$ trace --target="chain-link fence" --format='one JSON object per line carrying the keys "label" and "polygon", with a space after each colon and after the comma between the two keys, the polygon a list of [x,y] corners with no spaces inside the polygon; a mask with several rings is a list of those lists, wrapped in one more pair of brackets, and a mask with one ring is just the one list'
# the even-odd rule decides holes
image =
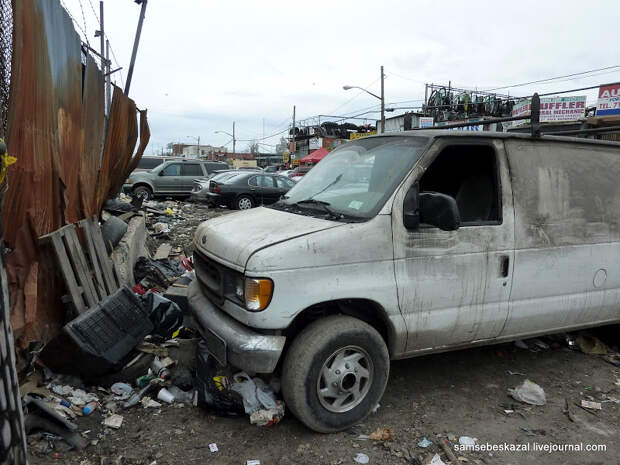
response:
{"label": "chain-link fence", "polygon": [[[15,366],[15,357],[9,315],[9,303],[6,276],[4,269],[4,246],[0,239],[0,465],[23,465],[27,464],[24,425]],[[7,124],[10,86],[13,30],[13,17],[12,0],[0,0],[0,138],[5,138],[7,134]],[[5,187],[0,188],[0,207]]]}
{"label": "chain-link fence", "polygon": [[12,8],[11,0],[0,0],[0,137],[4,138],[6,134],[9,93],[11,70],[13,23]]}

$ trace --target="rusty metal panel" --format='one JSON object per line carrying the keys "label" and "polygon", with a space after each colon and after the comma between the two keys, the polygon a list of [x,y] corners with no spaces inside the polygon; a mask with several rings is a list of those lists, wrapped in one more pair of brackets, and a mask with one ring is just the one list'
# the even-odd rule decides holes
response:
{"label": "rusty metal panel", "polygon": [[97,186],[97,178],[100,167],[103,147],[104,115],[105,109],[104,86],[104,77],[97,67],[95,60],[88,55],[84,76],[84,86],[82,107],[81,150],[79,177],[81,200],[81,218],[91,218],[98,213],[96,198]]}
{"label": "rusty metal panel", "polygon": [[59,296],[63,286],[56,273],[53,258],[39,249],[38,237],[55,230],[67,223],[77,221],[93,209],[84,202],[90,194],[81,195],[79,178],[84,175],[93,179],[99,167],[94,165],[97,142],[102,139],[103,112],[98,116],[98,98],[94,89],[104,79],[99,76],[85,86],[85,102],[82,96],[81,42],[68,15],[57,0],[22,0],[14,3],[14,38],[7,134],[9,153],[17,157],[19,162],[9,169],[10,181],[3,208],[4,237],[11,251],[6,257],[11,299],[11,319],[17,336],[24,346],[29,340],[40,339],[44,330],[50,335],[63,324],[64,315]]}
{"label": "rusty metal panel", "polygon": [[132,158],[138,137],[137,109],[135,103],[122,93],[120,88],[115,86],[109,118],[97,188],[97,204],[99,209],[108,197],[116,194],[131,171],[132,161],[140,159],[150,137],[150,133],[146,119],[146,114],[141,115],[141,142],[137,155]]}

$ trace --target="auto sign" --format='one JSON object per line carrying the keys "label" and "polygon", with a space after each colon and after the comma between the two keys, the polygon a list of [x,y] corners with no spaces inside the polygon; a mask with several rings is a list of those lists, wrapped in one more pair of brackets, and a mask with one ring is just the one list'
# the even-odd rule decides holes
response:
{"label": "auto sign", "polygon": [[620,83],[615,83],[602,86],[599,87],[599,92],[596,113],[597,116],[612,115],[620,115]]}

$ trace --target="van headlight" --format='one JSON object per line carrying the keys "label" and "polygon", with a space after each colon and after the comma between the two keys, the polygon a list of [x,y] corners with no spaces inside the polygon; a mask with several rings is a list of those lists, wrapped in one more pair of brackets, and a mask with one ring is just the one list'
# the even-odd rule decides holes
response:
{"label": "van headlight", "polygon": [[269,305],[273,292],[273,283],[270,279],[262,278],[251,278],[245,277],[244,293],[245,305],[247,310],[254,311],[262,311]]}

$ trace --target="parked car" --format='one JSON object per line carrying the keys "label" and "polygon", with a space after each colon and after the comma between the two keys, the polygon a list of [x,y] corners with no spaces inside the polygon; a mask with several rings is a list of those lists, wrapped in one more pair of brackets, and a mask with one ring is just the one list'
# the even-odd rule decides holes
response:
{"label": "parked car", "polygon": [[235,173],[226,173],[214,177],[207,184],[203,182],[196,182],[192,194],[192,199],[199,200],[205,200],[211,205],[225,205],[232,209],[246,210],[256,206],[272,204],[280,199],[295,184],[291,180],[282,176],[272,175],[254,172],[239,172]]}
{"label": "parked car", "polygon": [[304,176],[311,170],[312,166],[306,165],[302,165],[297,167],[289,172],[288,177],[292,179],[296,182],[300,180],[300,178]]}
{"label": "parked car", "polygon": [[267,173],[277,173],[278,171],[278,166],[274,166],[276,165],[272,166],[268,166],[263,169],[264,172]]}
{"label": "parked car", "polygon": [[502,133],[422,130],[370,137],[350,142],[332,151],[274,206],[205,221],[196,230],[194,258],[197,278],[189,287],[189,303],[212,356],[218,361],[252,373],[279,373],[285,405],[309,428],[323,433],[344,430],[363,420],[379,402],[388,381],[391,360],[620,322],[620,143],[576,138]]}
{"label": "parked car", "polygon": [[147,171],[151,170],[164,163],[168,161],[180,161],[187,160],[183,157],[171,157],[149,156],[143,156],[138,163],[138,165],[134,172]]}
{"label": "parked car", "polygon": [[147,199],[158,196],[189,196],[191,192],[193,185],[192,181],[197,178],[204,177],[215,171],[228,168],[227,164],[220,162],[216,162],[196,160],[184,160],[177,161],[169,161],[162,164],[149,171],[138,172],[134,171],[130,176],[126,183],[123,190],[129,190],[138,196]]}

